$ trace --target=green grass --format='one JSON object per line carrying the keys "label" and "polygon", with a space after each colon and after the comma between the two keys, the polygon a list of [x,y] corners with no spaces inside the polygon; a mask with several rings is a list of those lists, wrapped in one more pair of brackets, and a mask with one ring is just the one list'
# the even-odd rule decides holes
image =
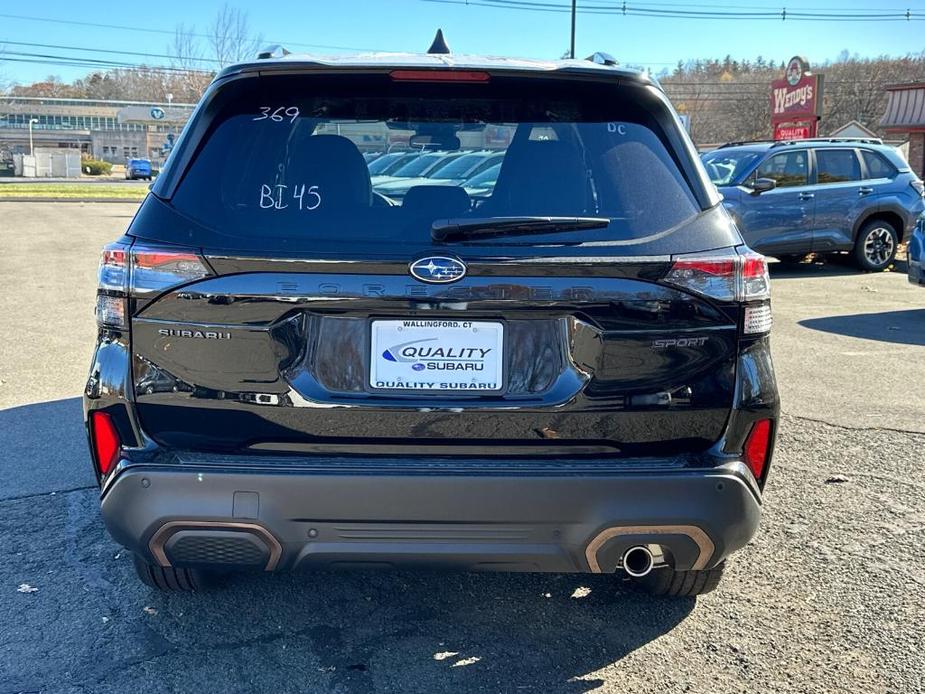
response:
{"label": "green grass", "polygon": [[147,186],[111,184],[86,184],[38,183],[5,183],[0,185],[0,199],[26,197],[35,198],[85,200],[100,199],[111,199],[115,198],[128,201],[141,201],[147,193]]}

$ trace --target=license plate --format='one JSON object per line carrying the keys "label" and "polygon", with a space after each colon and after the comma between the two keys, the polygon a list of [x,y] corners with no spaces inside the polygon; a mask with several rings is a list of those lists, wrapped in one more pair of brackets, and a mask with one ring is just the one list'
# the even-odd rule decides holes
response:
{"label": "license plate", "polygon": [[381,390],[436,391],[471,393],[500,391],[503,386],[503,324],[498,322],[442,320],[378,320],[372,322],[370,369],[370,387]]}

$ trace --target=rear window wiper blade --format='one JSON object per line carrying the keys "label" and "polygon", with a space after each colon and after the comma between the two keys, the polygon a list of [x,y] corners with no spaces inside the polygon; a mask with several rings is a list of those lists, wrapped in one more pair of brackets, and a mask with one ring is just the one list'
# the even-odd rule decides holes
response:
{"label": "rear window wiper blade", "polygon": [[511,236],[519,236],[606,228],[611,222],[610,218],[594,217],[567,217],[521,216],[519,217],[497,217],[442,219],[434,221],[431,228],[431,234],[434,241],[441,242],[449,242],[461,240],[477,240]]}

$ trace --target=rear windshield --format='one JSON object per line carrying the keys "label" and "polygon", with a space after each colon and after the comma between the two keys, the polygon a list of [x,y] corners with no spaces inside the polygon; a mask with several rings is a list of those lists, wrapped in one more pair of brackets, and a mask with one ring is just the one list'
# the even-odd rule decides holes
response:
{"label": "rear windshield", "polygon": [[[387,75],[285,76],[240,79],[221,88],[207,111],[212,117],[208,132],[170,201],[179,211],[216,232],[231,237],[282,239],[329,245],[362,243],[366,246],[428,245],[432,226],[437,220],[521,216],[606,217],[610,225],[598,229],[493,239],[490,245],[568,243],[639,239],[668,230],[696,216],[701,210],[670,140],[648,108],[665,108],[642,88],[590,82],[499,77],[475,84],[396,82]],[[401,179],[413,184],[398,198],[388,194]]]}

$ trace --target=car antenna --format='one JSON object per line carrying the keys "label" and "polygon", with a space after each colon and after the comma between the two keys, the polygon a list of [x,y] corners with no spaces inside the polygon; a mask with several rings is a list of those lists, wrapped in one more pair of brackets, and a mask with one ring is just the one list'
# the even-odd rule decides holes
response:
{"label": "car antenna", "polygon": [[445,40],[442,30],[438,28],[436,35],[430,47],[427,52],[429,54],[450,54],[451,52]]}

